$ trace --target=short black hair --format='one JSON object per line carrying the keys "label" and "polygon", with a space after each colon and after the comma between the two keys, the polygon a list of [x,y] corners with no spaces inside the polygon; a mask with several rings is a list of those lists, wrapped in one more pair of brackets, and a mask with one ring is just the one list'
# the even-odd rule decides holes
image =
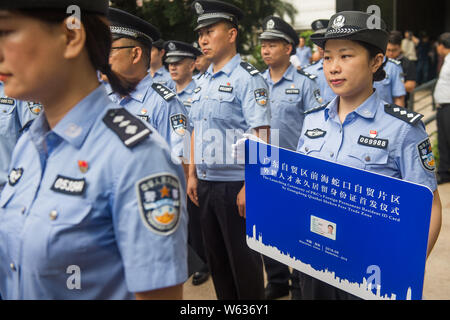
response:
{"label": "short black hair", "polygon": [[[384,55],[383,51],[379,48],[373,45],[366,42],[360,41],[355,41],[365,48],[368,52],[371,59],[375,58],[380,53]],[[386,77],[386,73],[384,69],[384,67],[389,59],[385,59],[384,63],[380,66],[378,70],[374,73],[373,77],[373,81],[376,82],[384,80]]]}
{"label": "short black hair", "polygon": [[446,32],[446,33],[441,34],[438,39],[438,44],[442,44],[445,48],[450,49],[450,32]]}
{"label": "short black hair", "polygon": [[401,32],[397,31],[391,31],[388,38],[388,43],[395,45],[401,45],[402,40],[402,36]]}

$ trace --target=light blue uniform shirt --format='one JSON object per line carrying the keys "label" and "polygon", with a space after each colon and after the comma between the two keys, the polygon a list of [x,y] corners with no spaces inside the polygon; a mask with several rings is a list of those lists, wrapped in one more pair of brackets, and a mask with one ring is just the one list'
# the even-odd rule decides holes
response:
{"label": "light blue uniform shirt", "polygon": [[4,93],[4,86],[2,82],[0,82],[0,192],[7,181],[8,171],[13,150],[19,138],[22,129],[39,114],[42,108],[40,104],[29,103],[6,97]]}
{"label": "light blue uniform shirt", "polygon": [[192,80],[181,92],[177,92],[178,97],[185,107],[189,115],[192,103],[192,99],[194,92],[194,91],[197,87],[197,85],[196,81]]}
{"label": "light blue uniform shirt", "polygon": [[195,140],[195,161],[198,178],[202,180],[217,181],[244,181],[244,164],[238,164],[236,160],[231,157],[231,145],[241,138],[243,133],[262,126],[270,126],[270,106],[268,94],[268,86],[258,71],[249,65],[241,66],[241,58],[238,53],[219,71],[213,74],[213,66],[211,65],[199,85],[194,95],[190,114],[194,124]]}
{"label": "light blue uniform shirt", "polygon": [[175,84],[171,77],[169,71],[164,67],[166,66],[162,66],[159,70],[156,71],[153,77],[153,82],[157,83],[162,84],[171,89],[171,90],[175,90]]}
{"label": "light blue uniform shirt", "polygon": [[336,95],[332,90],[327,81],[323,70],[323,59],[320,60],[308,66],[303,69],[304,71],[314,75],[317,76],[316,80],[315,80],[318,85],[323,99],[323,103],[328,103],[336,97]]}
{"label": "light blue uniform shirt", "polygon": [[386,74],[386,78],[381,81],[374,82],[374,87],[377,93],[381,99],[389,103],[393,103],[393,97],[400,97],[406,95],[406,90],[404,85],[403,70],[401,64],[397,64],[390,59],[389,58],[384,68]]}
{"label": "light blue uniform shirt", "polygon": [[[171,159],[167,143],[154,129],[133,116],[125,117],[118,114],[124,110],[109,100],[104,88],[100,86],[80,102],[50,131],[44,113],[39,116],[19,140],[14,150],[11,166],[13,173],[0,198],[0,294],[5,299],[133,299],[133,292],[141,292],[180,284],[187,280],[187,219],[185,203],[185,183],[182,167]],[[104,122],[108,116],[111,120],[123,136],[119,136]],[[152,134],[139,141],[141,133],[152,129]],[[133,141],[138,143],[130,149],[124,145]]]}
{"label": "light blue uniform shirt", "polygon": [[269,68],[262,74],[269,87],[269,91],[271,111],[271,143],[291,150],[295,150],[300,136],[304,117],[304,111],[318,107],[321,105],[320,91],[315,82],[303,74],[299,73],[293,65],[290,65],[281,79],[275,84],[271,78]]}
{"label": "light blue uniform shirt", "polygon": [[302,67],[306,66],[310,64],[310,60],[312,56],[312,53],[311,48],[305,45],[303,48],[297,47],[296,50],[296,55],[298,58],[300,62],[300,66]]}
{"label": "light blue uniform shirt", "polygon": [[[122,106],[136,116],[147,122],[159,132],[166,140],[170,146],[174,155],[180,157],[184,155],[184,141],[186,133],[188,118],[188,112],[179,99],[177,98],[175,93],[169,90],[165,90],[166,94],[165,99],[152,88],[153,80],[149,73],[137,86],[136,88],[129,96],[122,98],[117,94],[111,92],[110,97],[112,101]],[[186,121],[186,123],[180,123],[180,121]]]}
{"label": "light blue uniform shirt", "polygon": [[[339,97],[335,98],[326,108],[312,113],[305,117],[302,133],[296,150],[307,155],[349,166],[427,186],[433,191],[437,189],[433,157],[427,133],[421,121],[413,125],[385,112],[385,103],[374,93],[354,111],[348,114],[342,125],[337,112]],[[411,113],[412,117],[408,117],[408,111],[404,116],[408,121],[414,119],[417,114]],[[394,110],[400,116],[404,108],[399,107]]]}

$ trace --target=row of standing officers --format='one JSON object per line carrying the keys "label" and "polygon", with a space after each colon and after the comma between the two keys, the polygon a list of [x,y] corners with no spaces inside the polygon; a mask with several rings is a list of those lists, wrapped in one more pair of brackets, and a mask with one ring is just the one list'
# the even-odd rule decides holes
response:
{"label": "row of standing officers", "polygon": [[[318,122],[325,108],[336,108],[339,99],[324,77],[323,64],[330,60],[330,52],[325,51],[325,58],[310,67],[298,70],[289,62],[299,42],[296,32],[282,19],[272,16],[264,19],[260,36],[262,57],[269,68],[263,74],[242,60],[236,49],[239,22],[244,13],[235,6],[218,1],[194,1],[193,8],[198,16],[196,29],[201,50],[181,41],[160,42],[160,32],[149,23],[118,9],[108,9],[106,2],[76,1],[83,13],[109,15],[112,46],[106,61],[96,62],[86,40],[90,59],[80,54],[72,53],[87,69],[100,70],[103,86],[95,86],[92,80],[82,82],[78,100],[62,116],[55,98],[16,90],[12,77],[3,77],[5,93],[15,98],[42,102],[46,110],[37,116],[42,107],[39,103],[24,103],[11,99],[1,105],[10,105],[8,114],[15,110],[23,134],[14,150],[8,170],[9,175],[0,199],[0,234],[5,240],[0,245],[0,294],[7,299],[98,298],[181,298],[181,285],[187,278],[187,209],[190,217],[190,242],[208,266],[195,275],[200,283],[210,271],[218,299],[254,299],[275,298],[287,292],[291,278],[293,298],[350,298],[344,294],[318,283],[270,259],[264,258],[269,284],[265,291],[261,256],[246,246],[244,167],[230,155],[230,147],[245,131],[285,148],[306,153],[305,146],[321,141],[328,133],[320,128],[321,135],[313,137],[303,127],[304,118],[310,116]],[[384,57],[388,34],[382,29],[371,41],[371,32],[355,24],[366,16],[362,13],[348,12],[332,17],[332,26],[313,24],[320,47],[324,48],[323,36],[331,40],[338,31],[344,40],[358,34],[357,39],[378,48],[378,67],[384,67],[388,76],[369,88],[371,94],[359,102],[367,113],[361,117],[372,119],[379,105],[387,105],[382,123],[405,122],[401,128],[412,142],[402,150],[392,150],[401,163],[380,162],[388,150],[371,150],[372,159],[367,160],[367,146],[359,145],[363,168],[426,184],[436,193],[432,156],[425,131],[417,122],[409,122],[391,104],[405,93],[399,64]],[[64,9],[67,4],[41,0],[32,3],[7,1],[0,8],[10,15],[9,9]],[[80,289],[67,286],[67,268],[75,265],[81,273]],[[212,64],[193,79],[194,61],[204,57]],[[163,77],[164,67],[155,63],[163,47],[172,80]],[[67,47],[62,60],[75,79],[83,72],[64,60],[69,56]],[[8,57],[8,35],[3,34],[4,56]],[[363,91],[348,79],[337,79],[333,85],[338,88],[346,81]],[[28,111],[38,117],[33,121],[19,114]],[[336,150],[334,161],[347,164]],[[397,133],[392,126],[384,132],[394,137]],[[434,244],[438,218],[430,237]],[[94,26],[81,18],[86,31]],[[435,216],[440,216],[437,193]],[[44,78],[41,85],[50,86],[53,82]],[[24,16],[30,19],[39,19],[28,12]],[[411,118],[420,119],[420,115],[410,112]],[[345,26],[346,21],[354,22],[351,29]],[[364,130],[362,124],[352,131]],[[55,90],[64,96],[68,92]]]}

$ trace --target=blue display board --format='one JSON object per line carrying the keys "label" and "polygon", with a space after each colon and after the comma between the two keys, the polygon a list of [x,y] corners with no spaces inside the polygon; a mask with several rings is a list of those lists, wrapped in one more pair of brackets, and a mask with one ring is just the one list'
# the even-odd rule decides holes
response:
{"label": "blue display board", "polygon": [[248,140],[246,144],[246,203],[247,243],[249,247],[259,252],[311,276],[364,299],[421,299],[422,295],[428,236],[433,194],[427,187],[314,158],[290,151]]}

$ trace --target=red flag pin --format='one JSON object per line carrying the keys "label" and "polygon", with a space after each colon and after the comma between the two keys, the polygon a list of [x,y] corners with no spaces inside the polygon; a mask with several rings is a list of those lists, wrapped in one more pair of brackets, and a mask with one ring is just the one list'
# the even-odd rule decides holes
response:
{"label": "red flag pin", "polygon": [[378,133],[376,130],[370,130],[370,137],[372,138],[376,138]]}
{"label": "red flag pin", "polygon": [[78,163],[79,168],[82,173],[86,173],[87,172],[89,167],[88,162],[83,160],[79,160]]}

